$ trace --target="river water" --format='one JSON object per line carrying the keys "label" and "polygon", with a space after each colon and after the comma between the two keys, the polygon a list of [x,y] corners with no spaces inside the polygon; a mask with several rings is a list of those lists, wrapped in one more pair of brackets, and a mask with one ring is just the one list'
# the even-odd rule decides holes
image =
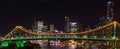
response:
{"label": "river water", "polygon": [[[45,47],[47,46],[43,47],[45,46],[40,47],[36,47],[29,46],[20,48],[14,47],[9,47],[5,48],[7,47],[3,48],[0,48],[1,49],[86,49],[82,47],[70,46],[72,47],[60,46],[53,46]],[[97,48],[93,47],[95,48],[85,48],[88,49],[99,49]],[[110,49],[108,48],[100,48],[103,49]]]}
{"label": "river water", "polygon": [[42,48],[39,49],[76,49],[76,48],[64,47],[46,47]]}
{"label": "river water", "polygon": [[41,47],[41,49],[76,49],[76,46],[67,47],[65,46],[51,46],[49,47]]}
{"label": "river water", "polygon": [[[25,43],[25,46],[20,48],[16,47],[16,44],[12,44],[8,46],[10,47],[4,47],[0,48],[1,49],[99,49],[97,48],[104,49],[111,49],[107,47],[103,45],[104,46],[98,46],[100,47],[96,46],[95,47],[88,45],[90,46],[78,46],[74,45],[68,46],[62,46],[50,45],[48,47],[48,44],[41,44],[43,45],[39,44],[34,44],[27,42],[29,43]],[[84,48],[87,47],[89,48]]]}

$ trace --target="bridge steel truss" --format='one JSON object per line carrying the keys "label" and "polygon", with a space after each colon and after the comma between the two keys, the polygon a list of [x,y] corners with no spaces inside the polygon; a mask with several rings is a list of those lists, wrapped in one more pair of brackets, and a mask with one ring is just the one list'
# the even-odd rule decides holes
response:
{"label": "bridge steel truss", "polygon": [[[116,35],[120,34],[116,32],[119,31],[117,28],[120,27],[120,24],[118,22],[114,21],[110,23],[103,26],[97,27],[98,28],[88,30],[83,32],[71,33],[43,33],[39,34],[35,32],[30,31],[32,30],[27,29],[22,26],[17,26],[10,32],[6,35],[4,37],[2,40],[2,44],[0,44],[4,47],[7,47],[9,45],[8,42],[9,41],[16,41],[17,48],[18,47],[23,47],[24,45],[23,41],[28,40],[52,40],[56,38],[58,38],[60,40],[72,40],[70,39],[79,40],[83,40],[98,41],[112,41],[112,43],[113,49],[116,49],[117,45],[117,41],[119,41],[119,36]],[[100,33],[102,29],[103,31],[105,27],[106,28],[110,28],[108,27],[112,26],[113,32],[111,33],[103,33],[105,34]],[[83,37],[85,36],[90,36],[88,37]],[[100,34],[97,34],[98,33]],[[110,34],[112,35],[109,35]],[[99,37],[96,37],[97,36]]]}

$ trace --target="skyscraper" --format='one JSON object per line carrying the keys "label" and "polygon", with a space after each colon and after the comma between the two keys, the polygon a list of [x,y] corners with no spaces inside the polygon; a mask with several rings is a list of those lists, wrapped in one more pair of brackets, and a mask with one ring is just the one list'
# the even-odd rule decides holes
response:
{"label": "skyscraper", "polygon": [[43,23],[44,25],[43,21],[38,21],[37,24],[37,33],[41,33],[43,30]]}
{"label": "skyscraper", "polygon": [[[114,12],[114,5],[113,0],[107,0],[107,4],[106,2],[107,7],[105,8],[107,8],[106,12],[106,16],[105,17],[101,17],[99,21],[99,26],[107,25],[108,24],[112,22],[113,20],[114,14],[113,10]],[[101,34],[107,37],[111,36],[113,32],[112,30],[112,26],[110,27],[109,27],[105,29],[101,32]],[[109,34],[109,35],[106,34],[110,33]]]}
{"label": "skyscraper", "polygon": [[113,21],[114,14],[113,10],[114,12],[114,4],[113,0],[108,0],[107,3],[107,16],[106,20],[107,18],[107,23],[109,23]]}
{"label": "skyscraper", "polygon": [[114,14],[113,10],[114,12],[114,4],[113,0],[107,0],[107,9],[106,13],[107,13],[105,17],[101,17],[100,20],[99,24],[102,25],[108,24],[109,23],[113,21]]}
{"label": "skyscraper", "polygon": [[42,32],[46,32],[47,34],[48,30],[48,26],[46,25],[44,25],[42,29]]}
{"label": "skyscraper", "polygon": [[50,24],[50,32],[53,32],[54,30],[54,24]]}
{"label": "skyscraper", "polygon": [[65,32],[70,32],[70,24],[69,17],[67,16],[65,16]]}
{"label": "skyscraper", "polygon": [[76,22],[70,22],[70,32],[77,32],[78,30],[78,23]]}
{"label": "skyscraper", "polygon": [[37,17],[35,16],[33,16],[33,21],[32,30],[33,32],[37,32],[37,29],[36,31],[37,27]]}
{"label": "skyscraper", "polygon": [[43,26],[44,22],[43,21],[39,21],[37,18],[37,16],[34,16],[33,18],[33,22],[32,31],[37,33],[41,33],[43,30],[43,28],[44,24]]}

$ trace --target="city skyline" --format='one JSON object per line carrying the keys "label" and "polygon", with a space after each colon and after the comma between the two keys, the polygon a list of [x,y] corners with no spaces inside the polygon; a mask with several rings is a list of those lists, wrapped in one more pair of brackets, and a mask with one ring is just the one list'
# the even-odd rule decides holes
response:
{"label": "city skyline", "polygon": [[0,40],[1,46],[0,44],[0,49],[30,49],[28,48],[37,49],[120,49],[120,38],[119,34],[120,30],[120,16],[120,0],[0,0]]}

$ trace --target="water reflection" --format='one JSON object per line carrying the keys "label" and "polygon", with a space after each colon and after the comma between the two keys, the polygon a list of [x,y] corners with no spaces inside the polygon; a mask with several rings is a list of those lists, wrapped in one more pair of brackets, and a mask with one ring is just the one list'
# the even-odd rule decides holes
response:
{"label": "water reflection", "polygon": [[75,46],[69,47],[63,46],[65,47],[57,46],[52,46],[48,47],[41,47],[41,49],[76,49],[76,47]]}
{"label": "water reflection", "polygon": [[[76,41],[78,42],[71,40],[69,41],[61,41],[63,42],[59,41],[54,41],[53,43],[53,41],[49,43],[47,43],[48,41],[37,43],[32,42],[28,41],[29,42],[23,43],[26,45],[22,48],[17,48],[15,42],[14,44],[10,44],[8,48],[2,48],[5,49],[99,49],[97,48],[104,49],[110,49],[110,47],[109,46],[104,44],[106,42],[99,43],[101,42],[97,42],[93,41],[95,42],[88,41],[90,42],[84,41]],[[35,40],[35,42],[36,42],[36,41]],[[0,47],[0,49],[1,49],[1,48]]]}

